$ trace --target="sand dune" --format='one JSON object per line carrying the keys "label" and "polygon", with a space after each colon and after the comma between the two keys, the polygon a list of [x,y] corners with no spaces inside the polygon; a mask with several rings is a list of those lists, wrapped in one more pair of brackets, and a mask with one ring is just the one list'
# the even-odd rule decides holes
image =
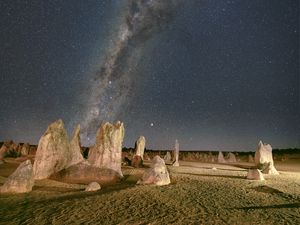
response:
{"label": "sand dune", "polygon": [[[130,167],[123,167],[124,180],[117,185],[104,187],[99,191],[88,193],[83,191],[86,185],[66,184],[51,180],[42,180],[37,182],[31,193],[14,195],[0,195],[0,224],[7,224],[300,224],[300,172],[294,172],[280,171],[280,176],[265,176],[266,181],[250,181],[245,179],[248,170],[230,165],[226,165],[180,161],[180,167],[169,167],[172,184],[161,187],[135,184],[146,168],[134,169]],[[2,184],[8,173],[15,165],[7,163],[0,166],[0,174],[4,176],[0,180]],[[218,170],[212,170],[213,166]]]}

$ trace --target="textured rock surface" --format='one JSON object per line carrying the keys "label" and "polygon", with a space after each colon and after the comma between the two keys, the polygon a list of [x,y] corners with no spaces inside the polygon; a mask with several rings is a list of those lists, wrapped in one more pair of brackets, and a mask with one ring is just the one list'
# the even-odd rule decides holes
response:
{"label": "textured rock surface", "polygon": [[92,166],[100,168],[105,168],[114,170],[122,176],[121,166],[122,154],[122,144],[124,136],[124,124],[118,121],[117,123],[111,124],[107,122],[102,124],[100,128],[98,129],[96,137],[96,142],[94,146],[89,150],[88,160]]}
{"label": "textured rock surface", "polygon": [[223,153],[220,151],[218,155],[218,163],[226,163],[226,161],[225,161]]}
{"label": "textured rock surface", "polygon": [[249,169],[247,176],[247,179],[254,180],[264,180],[263,174],[257,169]]}
{"label": "textured rock surface", "polygon": [[93,182],[89,183],[85,190],[86,191],[96,191],[101,189],[101,186],[96,182]]}
{"label": "textured rock surface", "polygon": [[168,171],[166,166],[164,160],[157,155],[157,156],[154,157],[152,161],[151,168],[146,171],[145,172],[142,177],[137,183],[138,184],[149,184],[162,185],[166,185],[170,184],[170,179]]}
{"label": "textured rock surface", "polygon": [[227,161],[229,163],[233,163],[237,162],[236,158],[234,154],[230,152],[229,154],[228,152],[228,155],[227,158],[228,156]]}
{"label": "textured rock surface", "polygon": [[110,184],[115,183],[120,181],[122,177],[121,177],[119,173],[114,170],[105,168],[100,168],[92,166],[87,162],[82,162],[75,165],[73,165],[54,174],[49,177],[52,179],[67,183],[82,183],[87,184],[94,181],[99,183],[103,185],[104,184]]}
{"label": "textured rock surface", "polygon": [[70,159],[69,145],[67,133],[64,127],[62,120],[58,120],[50,125],[47,129],[43,136],[40,138],[35,158],[35,161],[33,166],[34,176],[35,179],[44,179],[49,177],[50,175],[63,169],[67,166]]}
{"label": "textured rock surface", "polygon": [[31,191],[34,184],[33,172],[33,168],[31,163],[30,160],[26,160],[25,162],[21,163],[14,173],[9,176],[0,190],[1,193],[24,193],[29,192]]}
{"label": "textured rock surface", "polygon": [[262,170],[263,173],[268,174],[278,175],[279,174],[277,170],[275,169],[272,154],[272,149],[271,145],[267,144],[263,144],[261,140],[258,145],[258,147],[255,153],[255,165],[256,165],[258,169]]}
{"label": "textured rock surface", "polygon": [[67,166],[68,167],[72,165],[74,165],[84,161],[83,155],[82,155],[81,151],[80,134],[80,125],[78,124],[75,128],[73,132],[73,135],[70,144],[69,148],[70,150],[70,159]]}
{"label": "textured rock surface", "polygon": [[177,139],[175,142],[174,156],[175,160],[175,163],[174,161],[173,166],[179,166],[179,143]]}

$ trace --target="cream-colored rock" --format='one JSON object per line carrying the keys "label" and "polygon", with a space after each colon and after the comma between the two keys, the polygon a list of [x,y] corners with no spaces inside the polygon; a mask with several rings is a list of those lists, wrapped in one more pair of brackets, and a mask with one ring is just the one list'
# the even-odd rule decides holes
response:
{"label": "cream-colored rock", "polygon": [[146,141],[144,136],[140,136],[136,142],[135,145],[135,153],[134,155],[140,156],[143,161],[144,159],[144,153],[145,145]]}
{"label": "cream-colored rock", "polygon": [[229,154],[228,152],[228,156],[226,157],[228,157],[227,162],[229,163],[233,163],[237,162],[236,158],[234,154],[230,152]]}
{"label": "cream-colored rock", "polygon": [[256,165],[258,169],[262,170],[262,173],[276,175],[280,175],[274,166],[274,163],[272,155],[272,149],[271,145],[267,144],[263,144],[261,140],[258,145],[258,147],[255,153],[255,165]]}
{"label": "cream-colored rock", "polygon": [[94,146],[89,150],[88,159],[92,166],[100,168],[106,168],[111,169],[117,172],[122,176],[121,166],[122,154],[122,146],[124,135],[124,124],[118,121],[117,123],[111,124],[107,122],[102,124],[100,128],[98,129],[96,137],[96,142]]}
{"label": "cream-colored rock", "polygon": [[52,174],[66,168],[70,160],[69,144],[68,139],[67,133],[64,127],[64,124],[62,120],[58,120],[49,126],[46,131],[40,139],[35,157],[33,168],[34,174],[34,178],[38,180],[48,178]]}
{"label": "cream-colored rock", "polygon": [[1,193],[24,193],[29,192],[31,191],[34,184],[33,172],[33,168],[31,163],[30,160],[26,160],[26,161],[20,164],[18,168],[14,171],[14,173],[9,176],[0,190]]}
{"label": "cream-colored rock", "polygon": [[254,161],[254,159],[252,155],[250,153],[248,156],[248,161],[249,163],[253,163]]}
{"label": "cream-colored rock", "polygon": [[226,161],[225,161],[223,153],[220,151],[219,150],[218,159],[218,163],[226,163]]}
{"label": "cream-colored rock", "polygon": [[165,164],[166,163],[170,163],[172,161],[172,157],[169,151],[168,151],[164,157]]}
{"label": "cream-colored rock", "polygon": [[83,155],[82,155],[81,151],[80,134],[80,125],[78,124],[75,128],[73,132],[73,135],[70,144],[69,148],[70,150],[70,160],[67,165],[67,167],[71,166],[84,161]]}
{"label": "cream-colored rock", "polygon": [[29,143],[24,143],[26,144],[23,144],[20,151],[22,156],[27,156],[29,153],[30,147]]}
{"label": "cream-colored rock", "polygon": [[91,191],[96,191],[101,189],[101,186],[96,182],[92,182],[89,184],[88,185],[85,190],[86,191],[90,192]]}
{"label": "cream-colored rock", "polygon": [[247,176],[247,179],[254,180],[264,180],[263,174],[259,171],[261,170],[255,169],[249,169]]}
{"label": "cream-colored rock", "polygon": [[152,167],[145,171],[145,172],[142,177],[137,183],[138,184],[154,184],[159,186],[163,185],[167,185],[170,184],[170,179],[168,171],[164,161],[161,157],[157,155],[153,158],[151,166]]}
{"label": "cream-colored rock", "polygon": [[176,138],[175,145],[174,154],[175,158],[174,156],[175,160],[175,163],[174,161],[173,166],[179,166],[179,143],[177,139]]}

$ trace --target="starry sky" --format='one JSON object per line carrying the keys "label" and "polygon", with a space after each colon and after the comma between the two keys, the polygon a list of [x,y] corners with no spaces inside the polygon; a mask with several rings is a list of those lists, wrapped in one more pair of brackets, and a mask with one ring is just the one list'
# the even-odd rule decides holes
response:
{"label": "starry sky", "polygon": [[82,126],[82,143],[86,146],[93,145],[96,130],[103,121],[123,121],[126,129],[124,145],[128,147],[133,146],[136,139],[143,134],[146,138],[146,148],[157,149],[172,149],[177,138],[181,149],[190,150],[213,150],[254,151],[259,140],[269,143],[275,148],[300,147],[299,50],[299,0],[186,0],[75,0],[51,0],[1,0],[0,5],[1,10],[0,19],[0,140],[12,140],[37,144],[40,137],[50,123],[60,118],[64,121],[69,134],[78,122]]}

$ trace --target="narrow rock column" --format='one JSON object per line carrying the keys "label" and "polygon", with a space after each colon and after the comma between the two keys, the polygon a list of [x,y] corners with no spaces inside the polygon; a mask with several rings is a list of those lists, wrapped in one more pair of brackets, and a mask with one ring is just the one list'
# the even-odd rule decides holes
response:
{"label": "narrow rock column", "polygon": [[179,143],[177,139],[176,138],[175,145],[174,153],[175,157],[175,163],[174,161],[173,166],[179,166]]}

